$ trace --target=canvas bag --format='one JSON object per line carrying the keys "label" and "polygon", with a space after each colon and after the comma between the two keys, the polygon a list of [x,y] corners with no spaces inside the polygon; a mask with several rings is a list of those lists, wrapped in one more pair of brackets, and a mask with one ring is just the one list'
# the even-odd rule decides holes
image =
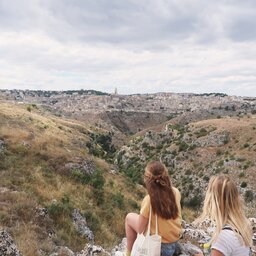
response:
{"label": "canvas bag", "polygon": [[150,235],[151,215],[151,208],[150,206],[149,221],[148,228],[145,236],[143,233],[137,235],[137,237],[133,245],[131,253],[131,256],[160,256],[161,252],[161,236],[158,235],[158,227],[157,214],[156,217],[156,232],[154,235]]}

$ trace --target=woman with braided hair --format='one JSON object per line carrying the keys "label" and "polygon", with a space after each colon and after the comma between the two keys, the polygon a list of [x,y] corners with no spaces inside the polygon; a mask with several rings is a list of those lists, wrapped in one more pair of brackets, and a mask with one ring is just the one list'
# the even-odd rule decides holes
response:
{"label": "woman with braided hair", "polygon": [[181,198],[180,193],[177,188],[173,187],[171,183],[167,168],[160,162],[154,161],[149,163],[146,167],[144,175],[144,180],[148,195],[146,195],[142,202],[140,214],[130,213],[126,216],[125,225],[127,244],[127,251],[126,255],[129,256],[134,242],[138,233],[141,233],[145,231],[148,224],[150,206],[152,210],[152,213],[150,233],[155,235],[155,229],[156,225],[155,221],[155,217],[157,214],[158,226],[158,234],[162,237],[161,252],[161,256],[171,256],[173,255],[182,230],[181,225],[181,219],[182,221],[180,201]]}

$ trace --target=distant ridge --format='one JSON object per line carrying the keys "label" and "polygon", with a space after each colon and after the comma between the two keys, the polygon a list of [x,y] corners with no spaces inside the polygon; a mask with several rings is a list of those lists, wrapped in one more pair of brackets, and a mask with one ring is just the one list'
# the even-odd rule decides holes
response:
{"label": "distant ridge", "polygon": [[59,95],[100,95],[110,95],[107,93],[95,90],[83,90],[85,89],[77,90],[68,90],[64,91],[48,90],[24,90],[14,89],[10,90],[6,89],[0,89],[0,92],[9,92],[12,94],[16,93],[17,94],[21,93],[25,95],[43,97],[49,97]]}

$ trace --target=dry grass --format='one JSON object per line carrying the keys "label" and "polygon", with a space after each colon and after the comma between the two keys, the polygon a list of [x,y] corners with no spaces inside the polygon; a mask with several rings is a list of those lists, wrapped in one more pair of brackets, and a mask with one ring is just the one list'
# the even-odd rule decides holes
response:
{"label": "dry grass", "polygon": [[[0,161],[0,187],[5,187],[11,189],[8,193],[0,194],[0,212],[1,224],[10,231],[23,255],[37,255],[39,249],[50,252],[54,243],[58,245],[65,245],[76,251],[82,250],[87,240],[80,237],[74,229],[69,209],[77,208],[88,217],[88,225],[93,229],[96,242],[111,249],[124,234],[124,217],[128,211],[134,210],[134,206],[139,199],[134,192],[138,189],[127,181],[122,175],[114,175],[109,173],[111,167],[105,161],[88,155],[85,144],[88,140],[87,126],[77,121],[66,120],[52,116],[40,109],[33,109],[30,113],[24,105],[0,104],[0,139],[4,140],[7,147],[6,155]],[[88,157],[94,161],[98,169],[102,170],[105,184],[102,188],[104,199],[102,204],[98,205],[94,187],[72,179],[71,175],[62,172],[62,167],[66,162],[74,161],[78,158],[87,159]],[[53,222],[49,220],[42,224],[35,219],[35,207],[46,207],[51,209],[53,199],[57,200],[61,212],[56,216],[52,213],[51,217]],[[49,239],[46,232],[49,227],[55,230],[56,237]],[[123,203],[121,198],[113,199],[113,195],[120,192],[123,196]],[[64,197],[69,199],[67,206],[61,203]],[[121,199],[121,209],[118,205]],[[126,203],[132,201],[134,204]],[[143,192],[138,192],[139,196]],[[11,192],[13,190],[18,192]]]}
{"label": "dry grass", "polygon": [[[49,253],[52,249],[53,243],[60,245],[65,245],[76,251],[82,250],[87,240],[80,237],[74,229],[70,215],[70,209],[77,208],[87,217],[89,227],[95,232],[95,242],[109,248],[118,243],[120,238],[124,235],[124,219],[127,212],[132,211],[139,211],[140,202],[145,194],[145,188],[134,184],[122,174],[110,174],[111,166],[103,160],[88,155],[85,145],[89,138],[87,134],[89,130],[87,126],[81,122],[62,119],[51,115],[40,109],[33,109],[30,113],[24,105],[0,104],[0,139],[4,139],[7,146],[7,151],[4,159],[0,154],[0,187],[7,187],[11,191],[0,194],[0,224],[9,230],[24,255],[37,255],[37,250],[41,248]],[[256,143],[256,133],[253,129],[256,125],[256,119],[246,118],[240,120],[236,119],[221,119],[201,121],[193,124],[195,128],[211,126],[217,127],[218,131],[229,128],[231,141],[221,149],[236,157],[243,157],[255,163],[255,146],[245,148],[241,146],[249,142],[251,146]],[[71,174],[63,172],[62,168],[65,163],[71,161],[76,161],[77,158],[86,159],[90,158],[94,161],[98,169],[102,171],[102,176],[105,181],[101,188],[95,188],[90,184],[84,184],[78,180],[73,179]],[[35,218],[35,207],[46,207],[52,210],[51,220],[46,221],[44,225],[39,224]],[[210,148],[198,152],[202,155],[197,157],[198,163],[216,154],[216,149]],[[255,184],[255,166],[250,166],[246,171],[247,175],[244,179],[250,184]],[[183,216],[187,223],[195,219],[197,213],[187,208],[183,208]],[[47,229],[50,227],[55,230],[57,236],[51,239],[47,236]],[[53,199],[57,200],[59,207],[54,215]],[[99,204],[97,196],[103,194],[103,200]],[[62,203],[63,198],[68,198],[68,202]]]}

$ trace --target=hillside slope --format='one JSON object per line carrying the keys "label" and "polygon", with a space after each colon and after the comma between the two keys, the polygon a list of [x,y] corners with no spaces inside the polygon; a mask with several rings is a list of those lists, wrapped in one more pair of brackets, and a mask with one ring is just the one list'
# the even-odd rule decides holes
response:
{"label": "hillside slope", "polygon": [[174,184],[182,191],[183,205],[197,209],[202,203],[203,195],[209,179],[213,175],[222,173],[230,175],[237,183],[243,194],[248,207],[249,214],[255,217],[256,211],[256,180],[255,176],[256,166],[256,116],[249,116],[242,118],[236,117],[230,118],[230,117],[206,120],[190,123],[185,125],[169,122],[159,132],[159,127],[154,130],[148,130],[144,133],[140,133],[118,151],[115,162],[119,165],[121,170],[135,182],[142,183],[141,175],[143,168],[148,161],[155,160],[162,160],[168,168]]}
{"label": "hillside slope", "polygon": [[78,209],[80,214],[86,218],[88,226],[94,234],[94,241],[108,248],[113,247],[124,234],[123,226],[125,214],[129,211],[138,209],[138,203],[143,196],[144,190],[140,187],[135,185],[126,177],[112,169],[115,167],[94,155],[107,159],[112,151],[111,138],[108,131],[90,126],[78,121],[68,120],[54,116],[34,105],[1,103],[0,110],[0,227],[9,230],[23,255],[30,256],[39,255],[39,250],[47,255],[55,250],[57,245],[65,245],[75,251],[81,250],[89,238],[81,235],[76,231],[72,217],[74,209]]}

